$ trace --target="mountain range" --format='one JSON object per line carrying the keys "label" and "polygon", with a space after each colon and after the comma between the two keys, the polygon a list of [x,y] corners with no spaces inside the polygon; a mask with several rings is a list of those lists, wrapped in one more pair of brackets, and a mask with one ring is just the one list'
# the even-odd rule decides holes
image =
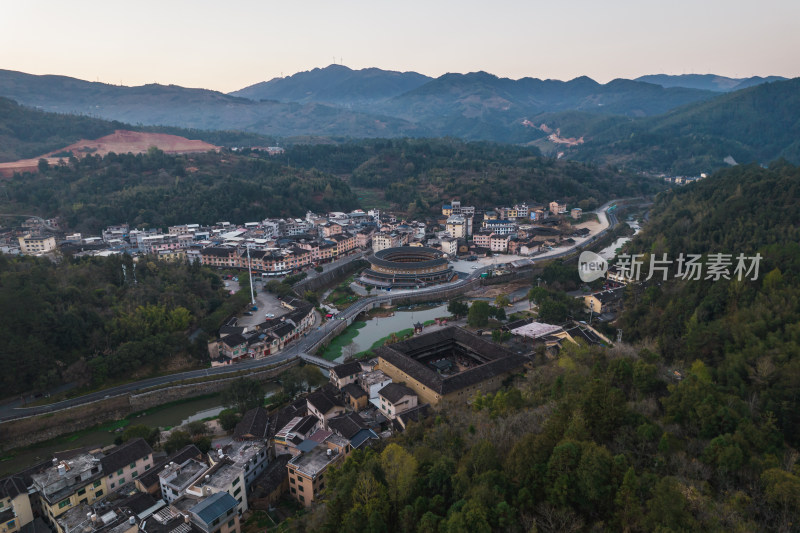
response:
{"label": "mountain range", "polygon": [[[567,81],[526,78],[514,80],[483,72],[447,74],[434,79],[415,72],[384,71],[376,68],[353,70],[339,64],[270,80],[227,94],[209,90],[157,84],[129,87],[90,82],[62,76],[38,76],[0,69],[0,95],[43,110],[89,116],[141,125],[162,125],[205,130],[239,130],[288,139],[313,136],[332,138],[451,137],[529,145],[570,158],[611,161],[652,170],[677,170],[706,171],[723,165],[726,158],[750,160],[777,155],[794,158],[793,127],[785,116],[768,121],[770,106],[764,107],[765,115],[754,113],[759,94],[773,94],[769,88],[792,82],[777,77],[737,79],[711,75],[651,75],[634,80],[618,79],[602,84],[584,76]],[[677,165],[669,161],[670,150],[655,158],[658,143],[703,151],[686,156],[682,148]],[[776,107],[792,107],[800,97],[790,91],[775,89],[788,103]],[[754,148],[749,142],[762,134],[771,138],[769,147]],[[759,135],[742,137],[741,132],[757,128]],[[692,129],[699,120],[705,130]]]}
{"label": "mountain range", "polygon": [[675,87],[691,88],[719,92],[731,92],[774,81],[784,81],[788,79],[780,76],[769,76],[765,77],[755,76],[747,78],[732,78],[711,74],[694,74],[674,75],[659,74],[655,75],[647,75],[636,78],[636,81],[656,84],[666,88]]}

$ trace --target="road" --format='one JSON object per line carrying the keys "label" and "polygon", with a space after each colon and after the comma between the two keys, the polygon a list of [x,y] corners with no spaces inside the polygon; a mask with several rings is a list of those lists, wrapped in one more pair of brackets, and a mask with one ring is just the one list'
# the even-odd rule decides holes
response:
{"label": "road", "polygon": [[[0,421],[41,414],[76,406],[110,397],[136,392],[145,389],[186,380],[226,374],[248,370],[256,370],[295,359],[302,353],[309,353],[326,339],[338,325],[339,320],[349,321],[365,309],[386,301],[396,300],[402,294],[412,292],[416,295],[421,294],[431,294],[458,289],[475,282],[481,274],[503,263],[486,265],[471,271],[467,278],[450,283],[408,291],[395,291],[388,293],[383,293],[360,300],[339,314],[336,318],[312,329],[282,352],[262,359],[242,362],[231,365],[185,372],[147,379],[111,388],[51,404],[32,407],[14,407],[12,403],[0,407]],[[614,212],[608,213],[607,208],[620,200],[615,200],[607,203],[596,211],[604,229],[584,241],[562,251],[531,258],[534,263],[566,256],[578,249],[589,245],[600,238],[618,223]],[[259,313],[263,312],[259,307]]]}

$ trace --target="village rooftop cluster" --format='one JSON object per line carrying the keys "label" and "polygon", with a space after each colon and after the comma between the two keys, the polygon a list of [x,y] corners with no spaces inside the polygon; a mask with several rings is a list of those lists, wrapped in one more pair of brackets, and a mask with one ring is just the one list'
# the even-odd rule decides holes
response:
{"label": "village rooftop cluster", "polygon": [[108,227],[98,236],[86,236],[79,233],[67,234],[60,232],[59,219],[28,218],[19,228],[6,228],[0,232],[0,252],[11,254],[45,255],[60,250],[78,255],[151,254],[168,261],[183,260],[221,268],[250,268],[266,276],[281,276],[332,261],[357,251],[374,251],[403,246],[429,247],[439,250],[449,258],[460,256],[476,257],[494,253],[533,255],[576,237],[588,234],[588,229],[573,229],[566,219],[581,220],[583,213],[577,206],[568,211],[565,203],[555,200],[546,206],[521,204],[481,211],[455,200],[442,206],[441,216],[424,220],[405,220],[377,210],[329,213],[323,216],[308,212],[304,218],[267,219],[238,225],[223,221],[209,226],[186,224],[171,226],[165,231],[159,228],[139,229],[123,224]]}

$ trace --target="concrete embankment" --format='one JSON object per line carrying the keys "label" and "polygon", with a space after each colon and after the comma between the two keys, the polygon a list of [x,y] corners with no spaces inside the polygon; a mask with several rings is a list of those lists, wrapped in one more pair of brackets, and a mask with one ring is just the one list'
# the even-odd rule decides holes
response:
{"label": "concrete embankment", "polygon": [[[147,391],[120,395],[49,413],[16,419],[0,423],[0,449],[7,450],[49,440],[61,435],[78,431],[112,420],[122,419],[130,414],[174,401],[222,391],[234,380],[242,376],[236,376],[195,383],[183,384]],[[272,380],[284,371],[299,363],[299,359],[293,359],[279,366],[246,374],[248,378],[266,382]]]}

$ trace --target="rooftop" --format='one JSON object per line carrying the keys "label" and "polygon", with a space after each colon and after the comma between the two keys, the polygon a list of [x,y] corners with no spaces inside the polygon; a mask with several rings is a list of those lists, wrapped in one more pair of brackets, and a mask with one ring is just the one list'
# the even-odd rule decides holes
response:
{"label": "rooftop", "polygon": [[350,376],[357,374],[361,372],[362,368],[359,362],[354,361],[337,365],[331,369],[331,372],[335,374],[339,379]]}
{"label": "rooftop", "polygon": [[392,403],[396,403],[406,396],[416,396],[416,394],[413,390],[406,386],[398,383],[390,383],[379,391],[378,394],[382,396]]}
{"label": "rooftop", "polygon": [[174,463],[168,464],[166,468],[159,474],[159,478],[164,482],[174,487],[180,492],[184,490],[192,484],[202,473],[206,471],[208,467],[204,464],[193,459],[190,459],[181,464]]}
{"label": "rooftop", "polygon": [[335,417],[329,420],[328,425],[333,432],[347,439],[350,439],[360,431],[367,428],[367,425],[361,417],[357,413],[349,412],[348,413]]}
{"label": "rooftop", "polygon": [[513,335],[518,335],[530,338],[536,338],[548,335],[556,332],[562,329],[561,326],[554,325],[538,322],[531,322],[531,323],[509,330]]}
{"label": "rooftop", "polygon": [[328,391],[325,387],[321,387],[307,396],[307,401],[309,405],[314,407],[318,411],[323,414],[326,414],[336,407],[345,407],[332,391]]}
{"label": "rooftop", "polygon": [[223,453],[237,466],[242,468],[254,457],[261,453],[266,447],[263,443],[252,441],[234,441],[222,448]]}
{"label": "rooftop", "polygon": [[210,525],[215,519],[225,515],[228,511],[237,507],[238,503],[236,499],[226,492],[219,492],[204,499],[194,506],[189,511],[203,522]]}
{"label": "rooftop", "polygon": [[104,472],[109,474],[121,469],[133,463],[138,460],[150,455],[153,451],[149,444],[143,438],[136,438],[121,445],[113,449],[101,459],[101,464]]}
{"label": "rooftop", "polygon": [[233,436],[235,440],[248,439],[266,439],[269,426],[269,416],[267,410],[262,407],[257,407],[246,412],[239,423],[236,426]]}
{"label": "rooftop", "polygon": [[77,486],[83,486],[103,476],[99,458],[89,453],[79,453],[71,457],[52,463],[50,467],[32,475],[32,482],[37,488],[39,493],[50,503],[59,501],[76,490]]}
{"label": "rooftop", "polygon": [[330,464],[339,459],[339,453],[335,450],[326,448],[328,447],[318,445],[309,451],[293,458],[287,465],[294,466],[296,470],[313,478],[326,469]]}
{"label": "rooftop", "polygon": [[349,383],[351,384],[346,385],[341,389],[343,393],[356,399],[367,396],[367,394],[358,384],[354,383]]}
{"label": "rooftop", "polygon": [[[527,359],[491,342],[458,327],[449,327],[438,331],[415,337],[405,341],[378,348],[375,352],[380,358],[399,369],[420,383],[440,394],[445,395],[524,366]],[[445,377],[431,367],[430,362],[450,358],[459,364],[460,372]]]}
{"label": "rooftop", "polygon": [[199,478],[194,487],[200,489],[207,486],[223,491],[227,489],[233,482],[237,478],[242,474],[243,470],[239,467],[226,461],[217,464],[209,470],[203,477]]}

